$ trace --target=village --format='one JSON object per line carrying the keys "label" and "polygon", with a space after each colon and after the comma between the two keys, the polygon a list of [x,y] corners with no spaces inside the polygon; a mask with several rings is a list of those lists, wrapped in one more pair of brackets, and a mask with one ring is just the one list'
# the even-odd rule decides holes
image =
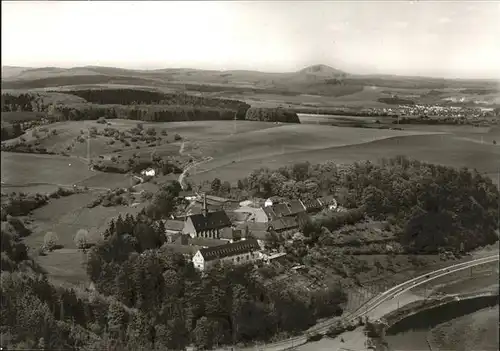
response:
{"label": "village", "polygon": [[266,244],[271,234],[278,235],[288,241],[300,240],[304,238],[300,231],[300,227],[308,221],[310,215],[322,211],[343,211],[342,207],[338,206],[337,202],[333,196],[327,196],[309,201],[293,200],[277,197],[266,199],[256,199],[239,202],[232,200],[204,194],[198,194],[182,191],[179,195],[189,203],[185,209],[185,215],[163,221],[165,228],[166,241],[165,246],[171,249],[175,252],[183,254],[186,259],[191,261],[197,270],[204,271],[218,263],[226,264],[263,263],[269,263],[285,256],[284,250],[270,249]]}

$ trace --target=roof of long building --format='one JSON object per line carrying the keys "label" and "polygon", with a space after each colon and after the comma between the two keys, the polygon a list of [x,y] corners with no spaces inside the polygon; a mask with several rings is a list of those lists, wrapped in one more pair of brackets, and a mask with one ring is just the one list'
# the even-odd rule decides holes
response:
{"label": "roof of long building", "polygon": [[205,261],[208,261],[237,255],[247,253],[254,251],[260,250],[260,247],[256,239],[249,239],[247,240],[243,240],[232,243],[214,247],[204,248],[199,250],[203,257]]}
{"label": "roof of long building", "polygon": [[269,223],[269,227],[271,227],[275,230],[279,231],[280,230],[284,230],[296,228],[299,226],[297,219],[293,217],[283,217],[278,219],[277,219]]}
{"label": "roof of long building", "polygon": [[225,211],[216,211],[214,212],[208,212],[206,216],[203,214],[195,214],[188,216],[192,221],[194,227],[197,232],[203,231],[207,230],[218,229],[231,226],[231,222]]}

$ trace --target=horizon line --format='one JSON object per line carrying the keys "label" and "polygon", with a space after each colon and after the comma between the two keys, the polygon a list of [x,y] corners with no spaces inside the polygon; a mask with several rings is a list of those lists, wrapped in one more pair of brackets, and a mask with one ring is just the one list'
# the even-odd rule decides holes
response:
{"label": "horizon line", "polygon": [[[28,66],[4,65],[0,66],[3,68],[15,68],[27,70],[48,69],[61,69],[68,70],[82,68],[102,68],[119,69],[131,71],[147,71],[176,70],[215,71],[216,72],[250,72],[274,74],[284,74],[297,73],[308,68],[316,66],[324,66],[344,74],[351,76],[365,77],[369,76],[382,77],[421,78],[439,79],[446,80],[460,80],[495,81],[500,82],[500,77],[496,78],[482,78],[476,77],[472,78],[454,77],[448,77],[433,75],[416,75],[406,74],[384,73],[351,73],[331,66],[326,64],[319,63],[309,65],[294,71],[280,71],[272,70],[250,69],[219,69],[197,68],[185,66],[156,68],[139,68],[139,66],[131,67],[127,67],[107,65],[89,65],[63,66]],[[44,78],[36,78],[40,80]]]}

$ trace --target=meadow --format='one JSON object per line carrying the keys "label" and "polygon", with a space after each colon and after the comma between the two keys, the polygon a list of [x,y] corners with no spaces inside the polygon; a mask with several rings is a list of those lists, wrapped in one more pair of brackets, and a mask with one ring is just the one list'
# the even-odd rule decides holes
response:
{"label": "meadow", "polygon": [[34,255],[36,260],[48,271],[49,277],[59,281],[77,284],[88,280],[84,270],[85,256],[82,252],[78,250],[74,241],[74,237],[78,230],[83,229],[88,231],[89,242],[94,243],[98,240],[111,219],[119,215],[136,214],[143,208],[144,203],[133,207],[125,206],[87,208],[86,205],[96,197],[96,191],[86,193],[78,194],[51,200],[47,205],[37,209],[30,215],[32,234],[25,238],[25,242],[32,251],[36,251],[44,242],[44,237],[47,232],[55,232],[59,239],[58,244],[62,245],[62,248],[49,253],[45,256]]}
{"label": "meadow", "polygon": [[[424,161],[456,167],[469,167],[488,174],[496,183],[500,165],[500,147],[491,143],[483,143],[465,138],[459,134],[449,133],[432,134],[427,130],[422,131],[414,130],[405,134],[388,134],[394,131],[358,128],[344,128],[319,126],[323,132],[316,132],[312,138],[304,141],[296,135],[290,138],[296,142],[288,148],[283,144],[265,144],[265,138],[261,145],[254,145],[253,149],[242,146],[242,154],[247,158],[239,158],[237,153],[233,150],[214,156],[214,160],[194,169],[190,173],[193,180],[198,181],[211,180],[216,177],[233,182],[246,176],[254,169],[262,167],[277,168],[281,166],[297,162],[306,161],[313,163],[319,163],[331,160],[338,163],[349,163],[366,160],[375,161],[383,157],[393,157],[399,155],[404,155]],[[330,135],[330,140],[321,138],[321,134]],[[473,137],[480,139],[480,134],[472,134]]]}
{"label": "meadow", "polygon": [[36,185],[40,184],[67,185],[71,185],[81,181],[94,175],[86,163],[79,159],[53,155],[25,154],[6,152],[1,152],[1,160],[2,164],[1,171],[1,181],[7,185]]}

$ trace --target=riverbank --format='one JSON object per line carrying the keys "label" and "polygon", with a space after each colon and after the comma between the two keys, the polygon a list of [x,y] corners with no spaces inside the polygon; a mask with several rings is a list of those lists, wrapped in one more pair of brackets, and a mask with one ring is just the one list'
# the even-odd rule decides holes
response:
{"label": "riverbank", "polygon": [[[447,349],[460,350],[471,350],[469,344],[482,350],[489,350],[492,344],[498,345],[498,314],[496,314],[496,323],[493,311],[498,309],[498,290],[490,291],[458,295],[424,301],[419,301],[408,305],[398,311],[394,311],[383,318],[384,325],[377,328],[377,336],[372,339],[378,350],[383,351],[402,349],[410,351],[426,349],[435,350]],[[495,325],[497,332],[497,337],[491,342],[491,338],[481,346],[477,343],[471,344],[471,340],[481,340],[485,335],[494,336]],[[460,336],[468,341],[460,342],[456,334],[466,330],[468,331]],[[486,315],[487,319],[473,325],[473,321],[481,318]],[[455,324],[459,320],[459,325]]]}
{"label": "riverbank", "polygon": [[467,351],[472,350],[493,351],[498,350],[499,340],[499,331],[498,327],[499,317],[499,306],[497,305],[491,308],[486,308],[441,324],[431,330],[426,334],[433,350],[446,350]]}

